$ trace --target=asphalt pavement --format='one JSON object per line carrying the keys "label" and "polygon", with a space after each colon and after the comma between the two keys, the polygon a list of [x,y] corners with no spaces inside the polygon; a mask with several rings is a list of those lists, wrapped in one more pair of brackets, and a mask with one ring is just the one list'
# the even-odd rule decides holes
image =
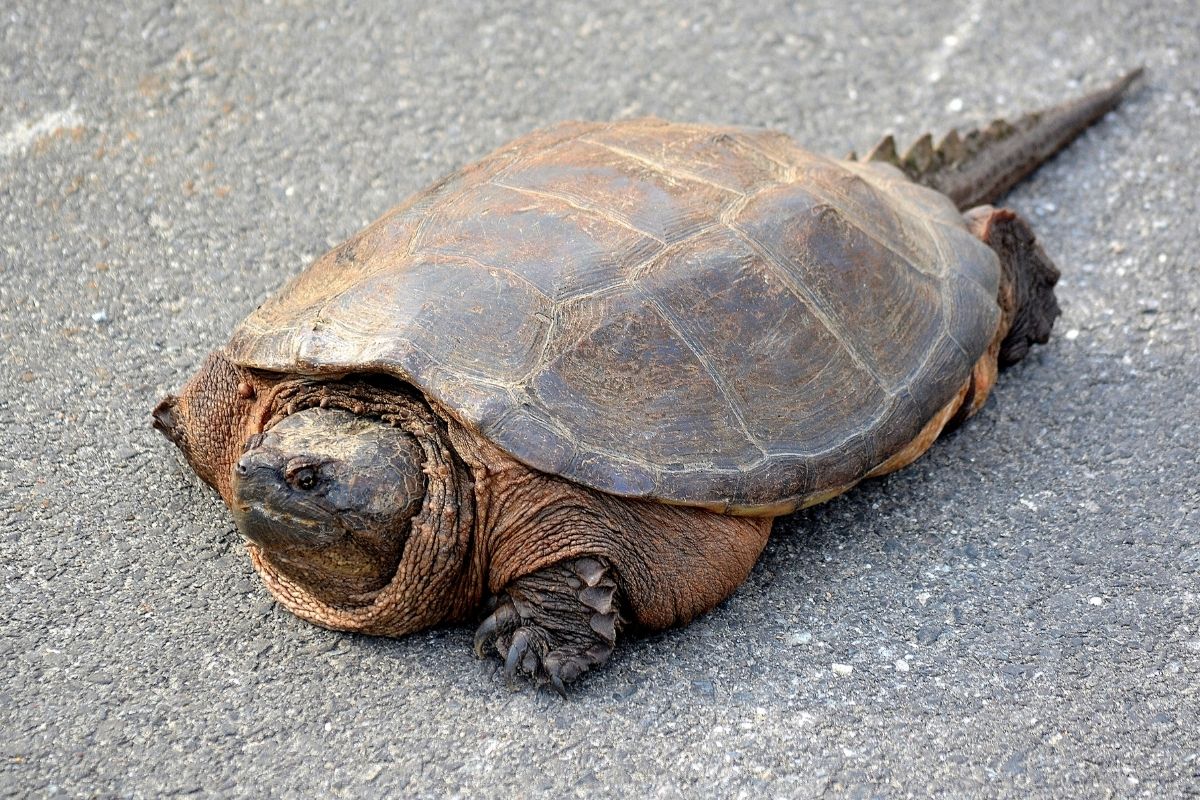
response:
{"label": "asphalt pavement", "polygon": [[[1045,3],[1029,0],[816,2],[562,3],[50,2],[0,7],[0,793],[36,797],[380,797],[1184,797],[1200,795],[1200,207],[1200,11],[1193,0]],[[1062,100],[1142,63],[1149,69],[1143,89],[1010,197],[1063,270],[1054,340],[1003,377],[986,410],[908,469],[782,521],[749,582],[729,601],[688,628],[623,642],[608,668],[578,685],[568,703],[546,693],[507,691],[492,662],[474,660],[469,626],[387,641],[329,632],[301,622],[275,604],[255,577],[225,509],[149,426],[149,407],[188,376],[247,313],[308,262],[414,191],[515,136],[558,119],[643,116],[778,127],[819,152],[861,151],[889,129],[902,140]]]}

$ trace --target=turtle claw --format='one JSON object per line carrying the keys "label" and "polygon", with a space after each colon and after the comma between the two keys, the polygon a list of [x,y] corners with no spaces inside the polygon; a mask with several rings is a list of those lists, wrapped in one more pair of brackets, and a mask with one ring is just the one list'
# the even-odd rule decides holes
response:
{"label": "turtle claw", "polygon": [[504,666],[504,678],[509,688],[515,691],[518,687],[516,681],[516,675],[518,666],[524,667],[525,657],[530,654],[529,636],[526,630],[520,629],[513,635]]}
{"label": "turtle claw", "polygon": [[551,650],[545,630],[539,627],[522,626],[513,633],[506,654],[499,645],[500,654],[504,656],[503,677],[509,689],[515,691],[519,690],[522,676],[540,688],[549,687],[565,700],[568,696],[566,684],[575,680],[589,669],[606,661],[613,648],[591,646],[581,652],[569,646]]}
{"label": "turtle claw", "polygon": [[510,689],[518,690],[521,676],[538,687],[547,686],[562,697],[567,698],[566,685],[607,660],[613,649],[620,623],[614,581],[595,559],[581,559],[541,571],[510,583],[507,593],[499,596],[494,611],[479,625],[474,638],[474,648],[479,657],[492,650],[503,660],[502,674]]}
{"label": "turtle claw", "polygon": [[500,638],[509,634],[521,624],[521,620],[509,598],[504,598],[504,603],[493,601],[494,610],[477,629],[474,639],[474,650],[477,657],[483,658],[488,651]]}

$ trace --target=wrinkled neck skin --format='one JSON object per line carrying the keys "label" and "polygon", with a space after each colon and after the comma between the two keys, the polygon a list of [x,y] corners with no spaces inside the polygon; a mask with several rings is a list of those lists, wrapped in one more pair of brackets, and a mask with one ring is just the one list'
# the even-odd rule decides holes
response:
{"label": "wrinkled neck skin", "polygon": [[394,577],[382,588],[336,603],[307,586],[295,570],[272,562],[270,552],[246,541],[252,563],[277,601],[305,620],[333,629],[396,636],[468,617],[481,601],[484,588],[484,571],[476,543],[474,490],[471,472],[456,455],[448,441],[444,422],[417,398],[363,382],[318,381],[242,370],[215,353],[176,397],[164,402],[156,413],[157,426],[178,445],[197,474],[219,492],[230,509],[236,508],[232,470],[248,439],[268,429],[292,413],[319,406],[378,418],[409,432],[423,449],[427,495],[413,520]]}

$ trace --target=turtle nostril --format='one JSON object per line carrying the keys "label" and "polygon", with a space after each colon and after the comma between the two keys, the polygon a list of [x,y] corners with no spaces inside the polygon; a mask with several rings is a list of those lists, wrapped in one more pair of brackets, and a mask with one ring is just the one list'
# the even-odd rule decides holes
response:
{"label": "turtle nostril", "polygon": [[250,470],[249,455],[243,455],[237,462],[235,466],[235,473],[240,476],[246,476]]}

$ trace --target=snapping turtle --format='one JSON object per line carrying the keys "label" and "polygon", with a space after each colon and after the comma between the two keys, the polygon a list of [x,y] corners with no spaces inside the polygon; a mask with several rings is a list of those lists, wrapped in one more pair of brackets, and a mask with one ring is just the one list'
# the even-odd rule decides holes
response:
{"label": "snapping turtle", "polygon": [[1018,214],[986,205],[1114,106],[1136,72],[1104,89],[1046,111],[934,144],[925,136],[901,158],[888,137],[863,160],[818,157],[773,132],[641,119],[604,124],[568,122],[529,134],[428,188],[321,258],[247,318],[179,393],[157,405],[154,421],[231,508],[255,566],[278,601],[303,618],[330,628],[396,636],[487,611],[475,639],[477,651],[499,653],[509,679],[521,673],[557,689],[608,658],[622,630],[683,624],[725,599],[744,580],[766,542],[773,517],[834,497],[860,481],[904,467],[985,403],[998,371],[1047,338],[1058,311],[1052,289],[1059,274]]}

